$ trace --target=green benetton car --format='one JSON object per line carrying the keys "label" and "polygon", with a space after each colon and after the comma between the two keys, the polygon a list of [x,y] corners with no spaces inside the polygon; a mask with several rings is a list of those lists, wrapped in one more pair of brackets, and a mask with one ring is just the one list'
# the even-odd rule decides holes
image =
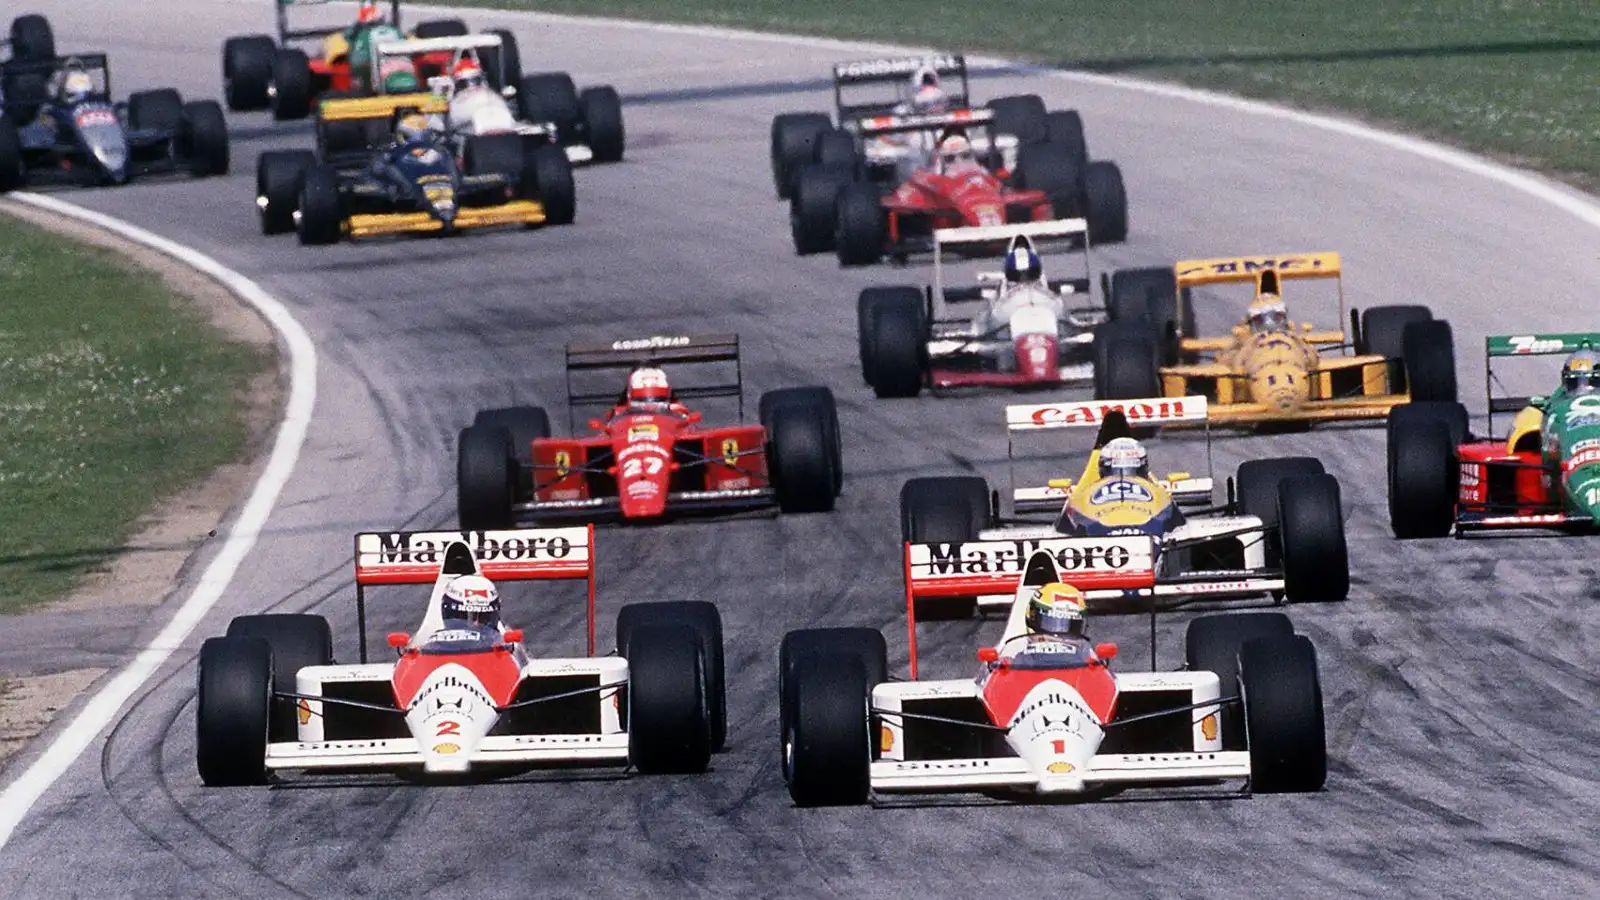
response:
{"label": "green benetton car", "polygon": [[[1499,530],[1556,529],[1574,533],[1600,532],[1600,332],[1493,336],[1486,339],[1485,353],[1490,437],[1471,435],[1466,410],[1458,403],[1410,403],[1394,407],[1388,423],[1387,448],[1389,507],[1392,529],[1399,538],[1437,537]],[[1567,354],[1559,385],[1547,396],[1496,396],[1495,359]],[[1492,437],[1494,415],[1516,412],[1508,435]]]}

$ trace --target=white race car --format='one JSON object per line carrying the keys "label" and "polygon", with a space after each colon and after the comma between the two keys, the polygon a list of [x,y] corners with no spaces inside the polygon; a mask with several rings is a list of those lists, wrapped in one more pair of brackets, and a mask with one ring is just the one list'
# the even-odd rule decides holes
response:
{"label": "white race car", "polygon": [[[305,614],[252,615],[233,618],[226,636],[205,640],[200,652],[196,763],[203,783],[214,786],[262,784],[278,772],[381,768],[447,776],[554,765],[629,766],[642,773],[704,771],[725,735],[721,623],[711,603],[628,604],[618,612],[616,654],[595,657],[593,529],[576,527],[498,531],[366,533],[355,536],[360,663],[334,662],[331,633],[324,617]],[[472,573],[498,581],[584,580],[588,585],[588,656],[540,660],[527,654],[520,629],[442,618],[441,601],[448,581]],[[379,662],[367,661],[366,591],[373,586],[430,584],[434,586],[418,630],[387,636],[394,658]]]}
{"label": "white race car", "polygon": [[[579,93],[567,73],[541,73],[524,76],[518,84],[509,84],[506,73],[487,68],[503,64],[502,37],[491,33],[373,43],[373,71],[382,71],[386,58],[412,58],[451,53],[451,68],[426,80],[430,91],[449,100],[449,130],[464,136],[511,133],[546,139],[561,146],[573,164],[621,161],[625,140],[620,99],[610,86],[591,87]],[[457,91],[448,73],[465,57],[486,68],[487,83]]]}
{"label": "white race car", "polygon": [[1023,578],[973,574],[990,588],[1015,584],[1010,616],[999,642],[978,652],[982,666],[975,678],[919,681],[912,620],[911,681],[888,681],[884,672],[884,641],[879,631],[863,629],[818,629],[786,635],[780,663],[783,769],[792,799],[801,806],[864,803],[884,794],[974,792],[1023,798],[1032,795],[1102,796],[1123,787],[1210,784],[1245,778],[1258,793],[1320,791],[1326,776],[1325,726],[1315,652],[1308,638],[1294,634],[1286,616],[1277,613],[1229,614],[1199,618],[1188,629],[1187,671],[1113,673],[1116,644],[1092,644],[1084,638],[1029,633],[1026,610],[1037,589],[1072,576],[1058,571],[1054,560],[1064,555],[1127,558],[1119,573],[1098,576],[1099,585],[1147,586],[1154,580],[1155,541],[1141,538],[1058,538],[1044,542],[1027,560]]}
{"label": "white race car", "polygon": [[[1011,405],[1006,407],[1013,515],[1003,520],[986,478],[972,476],[920,478],[909,480],[901,490],[902,538],[944,573],[1007,572],[1018,578],[1028,555],[1039,541],[1065,536],[1106,537],[1149,535],[1159,547],[1155,583],[1136,591],[1090,590],[1087,597],[1096,612],[1147,612],[1209,601],[1268,598],[1300,603],[1345,600],[1349,585],[1348,556],[1338,482],[1315,457],[1297,457],[1247,461],[1240,466],[1224,505],[1213,505],[1214,478],[1185,472],[1135,477],[1101,472],[1099,449],[1114,438],[1134,436],[1134,428],[1202,426],[1208,421],[1206,397],[1188,397]],[[1058,430],[1099,428],[1081,476],[1052,478],[1043,486],[1016,486],[1017,438],[1043,434],[1059,441]],[[970,615],[974,602],[979,609],[1008,607],[1011,595],[968,591],[961,586],[907,578],[907,595],[955,605],[949,612]],[[1105,560],[1089,557],[1060,560],[1073,582],[1104,567]],[[1212,464],[1207,430],[1207,469]]]}

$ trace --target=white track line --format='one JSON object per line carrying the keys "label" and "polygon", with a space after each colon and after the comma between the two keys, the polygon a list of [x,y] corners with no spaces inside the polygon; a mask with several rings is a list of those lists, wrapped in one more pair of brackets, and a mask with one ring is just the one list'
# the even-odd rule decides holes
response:
{"label": "white track line", "polygon": [[215,279],[256,310],[272,325],[288,352],[290,383],[289,399],[268,461],[245,505],[229,529],[223,547],[202,574],[193,591],[149,645],[93,695],[74,718],[0,796],[0,847],[4,846],[30,809],[116,718],[123,706],[142,688],[180,646],[220,598],[258,538],[296,464],[308,431],[316,395],[316,350],[308,334],[286,307],[254,282],[205,255],[126,222],[46,196],[14,193],[10,198],[36,208],[89,224],[167,255],[197,271]]}

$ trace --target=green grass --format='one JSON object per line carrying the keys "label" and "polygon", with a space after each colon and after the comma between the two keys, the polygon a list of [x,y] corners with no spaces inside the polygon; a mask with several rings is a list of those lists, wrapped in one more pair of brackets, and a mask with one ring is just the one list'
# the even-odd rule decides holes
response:
{"label": "green grass", "polygon": [[994,51],[1030,60],[1186,83],[1322,109],[1343,110],[1566,175],[1591,188],[1600,186],[1600,3],[1595,0],[1242,0],[1010,0],[1004,3],[871,0],[455,0],[462,5],[482,5],[742,26],[843,37],[865,37],[969,51]]}
{"label": "green grass", "polygon": [[241,455],[248,434],[236,398],[267,361],[256,349],[227,341],[198,314],[174,297],[158,275],[132,267],[109,251],[82,245],[0,215],[0,531],[0,611],[9,613],[62,596],[77,578],[114,556],[155,502]]}

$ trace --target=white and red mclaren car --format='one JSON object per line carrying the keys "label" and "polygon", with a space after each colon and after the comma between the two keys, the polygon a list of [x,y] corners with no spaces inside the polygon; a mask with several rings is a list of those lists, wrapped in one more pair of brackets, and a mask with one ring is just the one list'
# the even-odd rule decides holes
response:
{"label": "white and red mclaren car", "polygon": [[[233,618],[226,636],[205,640],[198,660],[197,765],[206,785],[260,784],[284,770],[325,771],[384,769],[451,775],[500,773],[542,766],[628,766],[641,772],[702,772],[725,735],[720,617],[709,602],[628,604],[618,612],[616,653],[596,656],[593,529],[581,527],[497,531],[364,533],[354,539],[361,662],[336,664],[327,619],[309,614],[252,615]],[[587,582],[588,655],[570,658],[534,658],[524,648],[522,631],[495,620],[474,622],[442,616],[442,600],[449,582],[461,575],[480,575],[497,582],[576,580]],[[373,586],[425,585],[433,585],[417,631],[387,635],[393,657],[376,663],[367,660],[366,619],[368,592]]]}
{"label": "white and red mclaren car", "polygon": [[1319,791],[1326,777],[1326,753],[1321,691],[1314,649],[1279,613],[1231,613],[1198,618],[1189,627],[1184,671],[1113,672],[1117,645],[1028,632],[1025,612],[1035,590],[1065,577],[1055,563],[1063,554],[1124,561],[1086,580],[1097,587],[1149,588],[1154,578],[1155,541],[1142,538],[1064,538],[1048,540],[1029,557],[1001,640],[979,651],[976,678],[917,681],[915,641],[911,649],[912,680],[887,681],[883,636],[869,629],[818,629],[787,634],[780,656],[784,770],[791,796],[798,805],[861,804],[887,794],[977,792],[1003,797],[1059,795],[1092,798],[1131,786],[1223,785],[1243,778],[1255,792]]}

